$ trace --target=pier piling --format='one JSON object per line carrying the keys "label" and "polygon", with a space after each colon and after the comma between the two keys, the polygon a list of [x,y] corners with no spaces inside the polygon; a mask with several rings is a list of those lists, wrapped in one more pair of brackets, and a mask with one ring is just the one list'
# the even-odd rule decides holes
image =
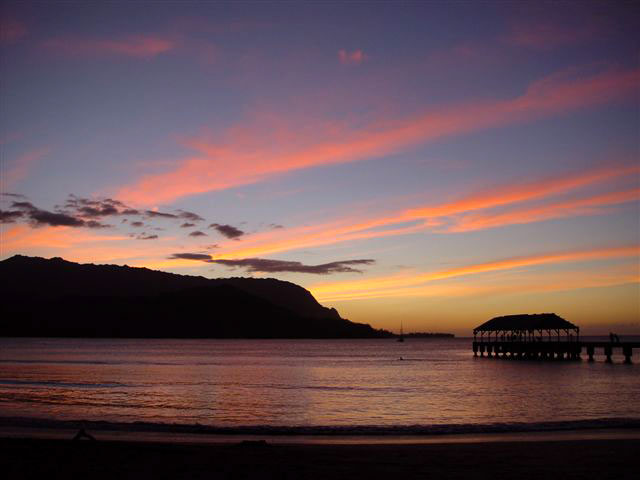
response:
{"label": "pier piling", "polygon": [[611,359],[612,353],[613,348],[609,345],[608,345],[604,347],[604,351],[606,358],[606,363],[612,363],[612,357]]}
{"label": "pier piling", "polygon": [[581,354],[584,347],[590,363],[595,361],[596,349],[602,349],[606,363],[614,363],[613,354],[617,351],[622,353],[625,364],[632,364],[633,348],[640,348],[640,342],[623,342],[615,343],[607,342],[559,341],[534,341],[530,342],[520,341],[506,341],[490,339],[474,340],[472,347],[475,356],[484,357],[486,351],[486,357],[500,359],[548,361],[564,362],[582,360]]}
{"label": "pier piling", "polygon": [[624,346],[623,349],[623,354],[625,358],[624,363],[627,364],[631,364],[632,362],[631,358],[632,356],[632,347],[630,346]]}

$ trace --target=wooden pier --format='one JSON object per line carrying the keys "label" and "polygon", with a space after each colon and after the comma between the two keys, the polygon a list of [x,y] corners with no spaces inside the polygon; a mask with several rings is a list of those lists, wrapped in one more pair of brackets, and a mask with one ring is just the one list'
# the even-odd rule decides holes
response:
{"label": "wooden pier", "polygon": [[633,349],[640,349],[640,342],[619,342],[612,334],[612,341],[581,341],[578,327],[554,314],[535,314],[533,315],[512,315],[494,318],[474,329],[474,339],[472,347],[475,356],[482,356],[509,359],[548,360],[580,360],[583,350],[588,356],[588,361],[593,362],[596,349],[601,349],[608,363],[613,363],[612,356],[614,352],[620,351],[624,357],[624,364],[632,364]]}
{"label": "wooden pier", "polygon": [[586,342],[582,341],[570,342],[561,341],[557,342],[531,342],[474,340],[473,347],[474,356],[482,356],[510,359],[543,360],[581,360],[583,352],[587,354],[589,362],[593,362],[596,349],[601,349],[607,363],[613,363],[612,356],[615,352],[620,352],[624,357],[624,364],[632,364],[633,349],[640,349],[640,342]]}

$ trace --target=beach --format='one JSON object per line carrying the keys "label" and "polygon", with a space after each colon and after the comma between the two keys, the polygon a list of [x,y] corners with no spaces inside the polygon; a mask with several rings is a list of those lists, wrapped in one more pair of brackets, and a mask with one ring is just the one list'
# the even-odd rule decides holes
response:
{"label": "beach", "polygon": [[637,453],[640,449],[640,439],[595,439],[581,440],[408,444],[324,444],[244,442],[208,444],[128,441],[80,441],[28,438],[2,438],[0,442],[4,478],[79,478],[102,479],[123,478],[152,479],[210,478],[233,479],[273,478],[282,479],[386,479],[390,478],[417,479],[431,478],[474,479],[516,478],[523,479],[558,478],[568,479],[577,478],[630,478],[637,473]]}

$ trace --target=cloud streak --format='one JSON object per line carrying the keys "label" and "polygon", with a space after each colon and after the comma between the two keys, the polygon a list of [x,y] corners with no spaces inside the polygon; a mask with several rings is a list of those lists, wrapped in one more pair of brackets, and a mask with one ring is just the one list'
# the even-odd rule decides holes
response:
{"label": "cloud streak", "polygon": [[80,37],[64,36],[49,39],[43,43],[43,47],[48,50],[63,55],[88,57],[110,55],[149,59],[174,49],[176,45],[174,41],[169,39],[151,35],[130,35],[109,39],[101,39]]}
{"label": "cloud streak", "polygon": [[541,265],[611,259],[616,258],[633,257],[637,258],[640,253],[640,245],[632,245],[616,247],[551,253],[511,258],[463,266],[434,272],[401,274],[390,276],[373,278],[357,281],[337,282],[314,285],[310,289],[316,298],[326,301],[330,300],[401,296],[411,296],[410,287],[417,287],[432,282],[453,278]]}
{"label": "cloud streak", "polygon": [[608,193],[594,196],[529,208],[525,208],[498,214],[471,215],[461,218],[452,226],[447,228],[446,232],[463,232],[511,225],[531,223],[540,221],[586,215],[590,215],[606,213],[606,207],[640,200],[640,188],[623,191]]}
{"label": "cloud streak", "polygon": [[[344,242],[409,234],[426,231],[437,233],[452,233],[536,222],[557,218],[600,214],[605,212],[604,208],[638,200],[638,189],[615,191],[568,200],[563,200],[543,205],[527,205],[532,201],[547,201],[555,196],[572,191],[594,186],[600,186],[618,178],[637,175],[640,171],[640,165],[619,163],[532,181],[507,184],[464,196],[457,200],[432,205],[418,206],[383,216],[361,220],[347,218],[308,227],[280,229],[253,235],[239,246],[230,243],[221,245],[222,251],[217,258],[233,258],[256,257],[285,251]],[[511,208],[506,212],[493,212],[497,208]]]}
{"label": "cloud streak", "polygon": [[16,158],[5,172],[2,172],[2,190],[11,189],[19,182],[25,179],[29,174],[37,162],[50,153],[50,147],[44,147],[26,152]]}
{"label": "cloud streak", "polygon": [[232,260],[216,259],[207,254],[191,253],[176,253],[167,258],[171,260],[192,260],[218,264],[232,268],[241,268],[253,273],[303,273],[325,275],[336,273],[362,273],[362,270],[353,267],[356,266],[366,266],[374,264],[376,260],[370,259],[360,259],[340,261],[316,265],[306,265],[296,261],[289,261],[259,258],[234,259]]}
{"label": "cloud streak", "polygon": [[28,34],[28,30],[25,24],[15,19],[8,18],[5,11],[3,17],[0,21],[0,44],[5,45],[12,44],[23,38]]}
{"label": "cloud streak", "polygon": [[338,58],[341,64],[346,65],[359,65],[369,58],[361,49],[357,49],[351,52],[341,48],[338,52]]}
{"label": "cloud streak", "polygon": [[[207,139],[186,139],[183,144],[196,151],[197,155],[181,159],[177,168],[168,172],[144,176],[135,184],[119,189],[118,197],[136,204],[153,204],[170,202],[180,197],[262,181],[274,175],[305,168],[363,160],[397,152],[441,138],[542,118],[608,103],[625,98],[637,91],[640,80],[640,69],[628,70],[613,70],[585,76],[574,72],[560,72],[531,83],[522,95],[508,99],[467,103],[429,111],[415,117],[397,120],[379,119],[359,128],[349,128],[344,125],[316,125],[311,129],[300,131],[296,125],[286,125],[283,132],[268,124],[245,125],[240,129],[231,129],[223,139],[214,142]],[[289,141],[279,142],[274,146],[273,137]]]}

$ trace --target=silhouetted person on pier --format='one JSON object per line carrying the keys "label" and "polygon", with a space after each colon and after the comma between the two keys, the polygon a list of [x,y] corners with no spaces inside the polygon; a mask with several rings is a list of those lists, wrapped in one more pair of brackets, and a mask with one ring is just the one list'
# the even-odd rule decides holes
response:
{"label": "silhouetted person on pier", "polygon": [[614,333],[610,332],[610,339],[611,343],[620,343],[620,340],[618,335]]}
{"label": "silhouetted person on pier", "polygon": [[78,441],[83,439],[84,438],[93,441],[97,440],[91,434],[87,433],[85,429],[84,428],[80,428],[80,429],[76,435],[74,436],[73,441]]}

